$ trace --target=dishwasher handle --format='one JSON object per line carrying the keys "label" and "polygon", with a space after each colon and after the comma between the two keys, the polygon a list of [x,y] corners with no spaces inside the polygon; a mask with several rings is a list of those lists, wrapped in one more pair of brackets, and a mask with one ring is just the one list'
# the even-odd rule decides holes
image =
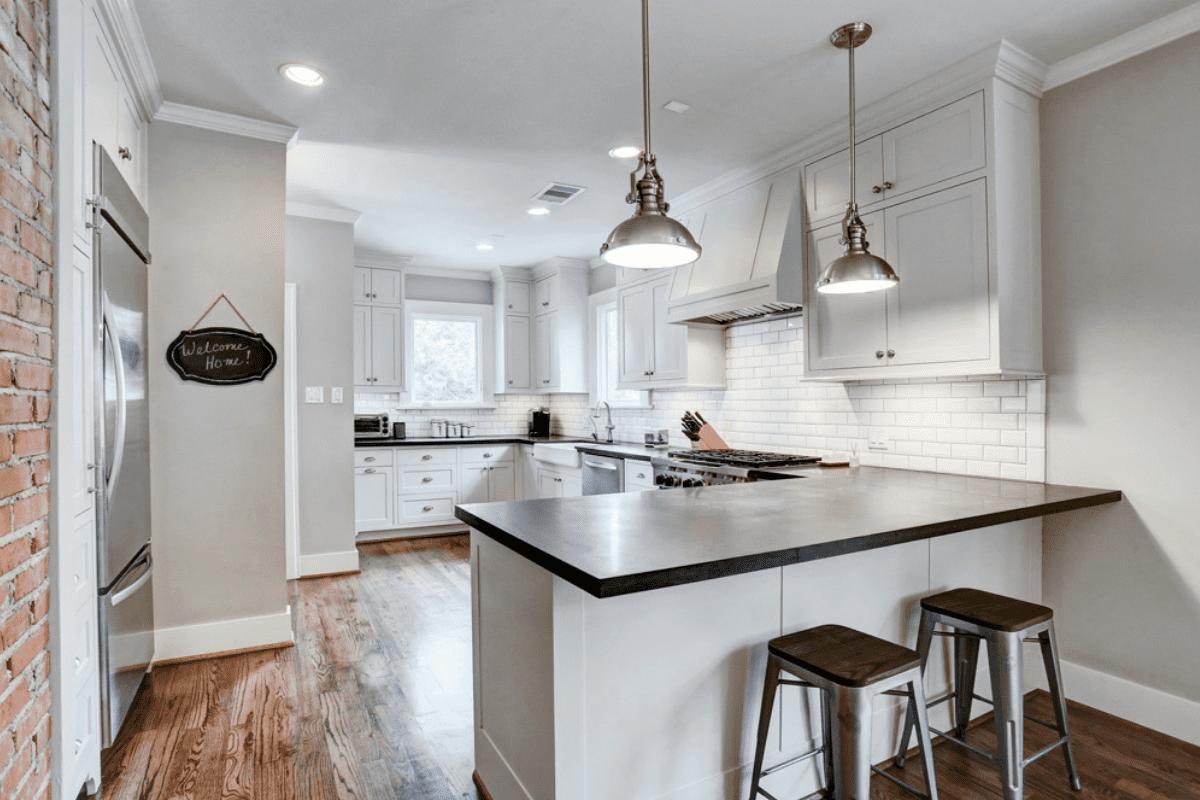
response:
{"label": "dishwasher handle", "polygon": [[585,461],[584,465],[591,468],[614,471],[618,471],[618,466],[607,464],[591,461]]}

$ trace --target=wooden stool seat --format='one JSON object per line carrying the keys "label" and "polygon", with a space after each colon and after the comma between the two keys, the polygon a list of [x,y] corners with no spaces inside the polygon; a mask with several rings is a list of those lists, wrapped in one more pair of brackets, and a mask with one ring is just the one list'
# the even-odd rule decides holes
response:
{"label": "wooden stool seat", "polygon": [[1021,600],[970,588],[959,588],[922,599],[919,604],[925,610],[995,630],[1011,633],[1018,632],[1053,619],[1053,612],[1050,608]]}
{"label": "wooden stool seat", "polygon": [[819,675],[832,683],[848,687],[864,687],[920,666],[921,658],[916,651],[856,630],[837,625],[824,625],[770,640],[768,647],[769,652],[783,661]]}

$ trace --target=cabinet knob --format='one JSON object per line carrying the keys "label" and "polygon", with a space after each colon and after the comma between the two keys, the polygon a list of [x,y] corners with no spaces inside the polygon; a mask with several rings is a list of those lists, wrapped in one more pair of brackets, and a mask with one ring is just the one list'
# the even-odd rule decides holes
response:
{"label": "cabinet knob", "polygon": [[131,150],[127,147],[118,147],[118,153],[121,159],[131,161],[133,157]]}
{"label": "cabinet knob", "polygon": [[655,374],[655,371],[650,371],[648,374],[652,376]]}
{"label": "cabinet knob", "polygon": [[560,478],[554,478],[554,481],[557,482],[562,482],[562,479]]}
{"label": "cabinet knob", "polygon": [[883,182],[883,190],[890,190],[894,188],[893,182],[888,181]]}
{"label": "cabinet knob", "polygon": [[97,487],[91,486],[86,489],[89,494],[98,492],[98,491]]}
{"label": "cabinet knob", "polygon": [[881,359],[883,358],[885,354],[883,350],[877,350],[875,356],[876,354],[876,358]]}
{"label": "cabinet knob", "polygon": [[433,510],[433,506],[424,506],[422,510],[424,512],[429,512]]}
{"label": "cabinet knob", "polygon": [[894,358],[896,354],[897,353],[893,350],[889,349],[887,352],[888,357],[890,358]]}
{"label": "cabinet knob", "polygon": [[424,483],[428,483],[432,481],[434,479],[430,476],[426,476],[422,478],[422,482]]}
{"label": "cabinet knob", "polygon": [[541,303],[543,307],[549,306],[551,304],[547,301],[545,301]]}
{"label": "cabinet knob", "polygon": [[375,293],[371,293],[370,297],[373,299],[377,298],[377,294]]}
{"label": "cabinet knob", "polygon": [[883,186],[878,185],[874,185],[871,190],[873,194],[881,194],[884,190]]}
{"label": "cabinet knob", "polygon": [[432,455],[431,454],[427,454],[422,456],[422,461],[427,461],[432,459]]}
{"label": "cabinet knob", "polygon": [[513,304],[509,303],[507,307],[510,309],[514,308],[513,307]]}
{"label": "cabinet knob", "polygon": [[364,474],[373,474],[377,471],[376,470],[372,468],[367,468],[369,469],[366,469]]}
{"label": "cabinet knob", "polygon": [[651,375],[649,371],[644,371],[643,374],[645,376]]}
{"label": "cabinet knob", "polygon": [[511,379],[509,379],[508,382],[509,385],[513,385],[514,381]]}
{"label": "cabinet knob", "polygon": [[493,454],[489,453],[484,453],[483,456],[485,458],[491,458]]}
{"label": "cabinet knob", "polygon": [[550,380],[548,379],[544,379],[543,382],[543,384],[549,384],[550,382]]}

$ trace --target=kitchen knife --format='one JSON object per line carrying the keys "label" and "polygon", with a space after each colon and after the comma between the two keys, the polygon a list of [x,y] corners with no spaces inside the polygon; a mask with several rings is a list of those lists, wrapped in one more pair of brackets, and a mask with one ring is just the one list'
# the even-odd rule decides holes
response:
{"label": "kitchen knife", "polygon": [[694,412],[695,418],[700,422],[701,426],[707,425],[708,424],[702,417],[699,412]]}

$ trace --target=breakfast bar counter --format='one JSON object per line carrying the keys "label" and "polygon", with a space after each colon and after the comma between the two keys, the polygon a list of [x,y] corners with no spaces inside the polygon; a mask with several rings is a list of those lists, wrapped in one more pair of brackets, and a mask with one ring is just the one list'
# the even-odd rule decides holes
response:
{"label": "breakfast bar counter", "polygon": [[[569,798],[583,800],[736,800],[745,796],[754,746],[753,730],[769,638],[819,624],[838,623],[912,647],[920,597],[965,585],[1036,602],[1041,600],[1041,516],[1118,502],[1121,492],[863,467],[796,469],[798,478],[714,487],[461,506],[455,515],[471,527],[474,658],[476,778],[496,800]],[[766,764],[781,763],[811,747],[818,732],[799,688],[783,687],[773,720]],[[773,773],[763,784],[776,797],[806,796],[817,788],[811,760]],[[873,754],[879,762],[894,748],[898,700],[889,698],[877,704]],[[948,655],[935,645],[926,684],[931,697],[947,686]],[[948,724],[945,705],[930,718],[936,728]]]}

